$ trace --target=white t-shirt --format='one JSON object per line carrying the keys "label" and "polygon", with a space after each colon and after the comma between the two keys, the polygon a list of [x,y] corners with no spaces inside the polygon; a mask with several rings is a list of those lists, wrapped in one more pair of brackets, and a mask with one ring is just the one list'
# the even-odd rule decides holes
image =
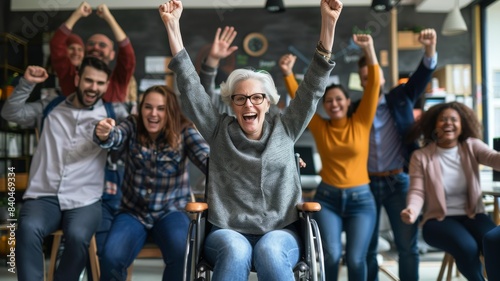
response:
{"label": "white t-shirt", "polygon": [[460,156],[458,152],[458,146],[446,149],[444,148],[437,147],[437,153],[439,158],[442,175],[442,180],[445,191],[447,212],[447,216],[458,215],[467,215],[465,210],[467,195],[467,184],[465,175],[461,163]]}

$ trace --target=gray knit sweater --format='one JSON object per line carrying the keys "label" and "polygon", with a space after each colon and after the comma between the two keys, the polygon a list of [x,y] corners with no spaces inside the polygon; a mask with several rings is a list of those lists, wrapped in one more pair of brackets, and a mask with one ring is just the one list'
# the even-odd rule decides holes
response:
{"label": "gray knit sweater", "polygon": [[329,75],[335,64],[326,61],[316,53],[302,83],[298,88],[296,97],[290,104],[285,113],[266,118],[263,129],[263,134],[260,140],[251,140],[247,138],[235,118],[224,114],[220,115],[201,85],[199,77],[185,49],[172,58],[169,67],[176,73],[178,90],[180,91],[183,110],[194,123],[211,148],[208,180],[207,201],[209,206],[208,219],[214,225],[247,234],[263,234],[272,230],[281,229],[297,220],[298,216],[296,205],[301,201],[301,188],[294,157],[294,144],[303,132],[316,110],[317,103],[324,93]]}

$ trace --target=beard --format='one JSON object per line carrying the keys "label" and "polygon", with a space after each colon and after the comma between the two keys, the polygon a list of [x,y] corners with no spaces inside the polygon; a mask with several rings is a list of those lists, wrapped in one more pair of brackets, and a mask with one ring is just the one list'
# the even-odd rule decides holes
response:
{"label": "beard", "polygon": [[[85,90],[83,91],[78,87],[76,90],[76,95],[79,102],[82,106],[86,107],[90,107],[96,104],[101,98],[103,94],[103,93],[96,92],[88,90],[86,92]],[[96,95],[96,97],[94,102],[90,104],[86,103],[84,99],[85,93],[95,93]]]}

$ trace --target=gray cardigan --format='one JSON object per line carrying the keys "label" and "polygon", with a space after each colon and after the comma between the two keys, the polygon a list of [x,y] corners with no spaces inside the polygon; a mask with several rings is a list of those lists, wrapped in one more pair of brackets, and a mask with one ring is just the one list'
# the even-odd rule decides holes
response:
{"label": "gray cardigan", "polygon": [[208,219],[213,225],[247,234],[263,234],[272,230],[281,229],[299,219],[296,206],[301,200],[301,188],[294,157],[294,144],[303,132],[316,110],[317,103],[323,95],[329,75],[335,64],[327,61],[316,53],[302,83],[298,88],[296,97],[283,114],[267,116],[263,126],[263,135],[260,140],[251,140],[246,137],[235,118],[226,114],[220,115],[201,85],[199,77],[186,51],[184,49],[171,60],[169,67],[177,74],[177,83],[181,96],[183,110],[194,123],[211,147],[208,179],[207,202],[210,208]]}

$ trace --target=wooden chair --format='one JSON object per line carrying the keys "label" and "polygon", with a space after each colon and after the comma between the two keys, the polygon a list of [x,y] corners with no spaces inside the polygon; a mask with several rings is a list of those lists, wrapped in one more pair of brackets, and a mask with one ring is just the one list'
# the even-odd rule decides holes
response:
{"label": "wooden chair", "polygon": [[[451,281],[453,277],[452,274],[453,266],[455,265],[455,261],[452,255],[446,252],[445,253],[442,263],[437,280],[437,281],[441,281],[444,275],[445,270],[447,269],[446,281]],[[483,265],[483,274],[485,278],[487,278],[486,273],[484,266],[484,258],[481,254],[480,258],[481,262]],[[459,277],[460,275],[458,268],[456,270],[455,277]]]}
{"label": "wooden chair", "polygon": [[[445,270],[447,269],[446,281],[451,281],[453,276],[452,277],[452,273],[455,261],[452,255],[446,252],[445,253],[442,262],[437,281],[439,281],[443,280]],[[456,277],[460,276],[458,269],[456,269]]]}
{"label": "wooden chair", "polygon": [[[52,246],[51,253],[50,261],[48,271],[47,281],[53,281],[54,277],[54,274],[56,266],[57,256],[63,234],[63,230],[58,230],[52,233],[54,237]],[[100,271],[99,262],[97,254],[97,248],[96,244],[95,235],[90,240],[89,250],[89,254],[92,276],[93,280],[99,280],[100,276]]]}

